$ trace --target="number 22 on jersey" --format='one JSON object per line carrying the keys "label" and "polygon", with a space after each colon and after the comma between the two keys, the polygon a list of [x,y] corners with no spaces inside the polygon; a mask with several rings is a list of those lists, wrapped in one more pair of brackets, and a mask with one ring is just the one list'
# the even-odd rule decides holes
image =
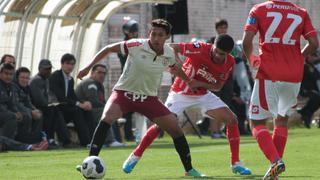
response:
{"label": "number 22 on jersey", "polygon": [[[280,37],[273,37],[274,34],[279,25],[283,19],[284,18],[282,14],[278,12],[268,12],[267,15],[267,17],[273,17],[273,20],[271,24],[266,32],[265,37],[265,43],[280,43]],[[302,21],[302,18],[299,16],[294,14],[288,13],[286,17],[285,18],[289,19],[293,19],[293,21],[290,25],[286,31],[283,35],[282,39],[282,43],[288,45],[295,45],[296,40],[292,39],[291,38],[294,32],[299,25]]]}

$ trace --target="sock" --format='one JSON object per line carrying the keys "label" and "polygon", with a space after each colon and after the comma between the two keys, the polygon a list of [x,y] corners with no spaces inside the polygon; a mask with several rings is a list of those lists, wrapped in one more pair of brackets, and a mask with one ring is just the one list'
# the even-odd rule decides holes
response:
{"label": "sock", "polygon": [[185,172],[187,172],[192,169],[191,158],[189,146],[186,139],[184,135],[181,136],[176,138],[173,138],[174,145],[179,155],[185,170]]}
{"label": "sock", "polygon": [[239,162],[239,149],[240,139],[240,135],[239,131],[238,126],[237,124],[233,125],[227,125],[227,137],[229,142],[230,148],[231,164],[233,165],[237,162]]}
{"label": "sock", "polygon": [[273,133],[273,137],[272,135],[273,142],[277,150],[280,157],[282,158],[283,156],[284,151],[286,144],[288,133],[288,128],[286,127],[275,127]]}
{"label": "sock", "polygon": [[98,156],[104,142],[106,138],[107,132],[111,125],[101,120],[97,126],[93,135],[92,141],[91,141],[90,145],[90,149],[89,156]]}
{"label": "sock", "polygon": [[150,127],[146,133],[142,138],[140,143],[133,152],[133,154],[139,157],[141,157],[143,153],[157,137],[158,137],[159,133],[156,127],[156,125],[154,125]]}
{"label": "sock", "polygon": [[253,136],[255,137],[260,148],[268,160],[272,163],[279,159],[279,155],[270,135],[268,130],[265,125],[258,125],[252,129]]}

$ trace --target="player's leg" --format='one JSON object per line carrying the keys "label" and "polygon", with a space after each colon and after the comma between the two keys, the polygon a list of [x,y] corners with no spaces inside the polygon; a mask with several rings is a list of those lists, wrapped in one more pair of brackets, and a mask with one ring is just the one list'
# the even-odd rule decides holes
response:
{"label": "player's leg", "polygon": [[277,150],[280,157],[281,158],[283,157],[284,151],[286,145],[288,133],[288,117],[283,117],[279,115],[278,116],[274,122],[274,128],[272,137],[273,141],[274,144]]}
{"label": "player's leg", "polygon": [[[158,136],[161,131],[162,131],[160,127],[155,124],[151,126],[141,140],[141,142],[136,148],[133,152],[134,155],[138,157],[141,157],[143,153],[151,144]],[[176,94],[170,93],[166,100],[165,105],[170,111],[177,115],[183,114],[182,113],[188,103],[184,103],[190,99],[185,98],[185,97],[178,94]],[[183,98],[183,103],[181,103],[181,98]]]}
{"label": "player's leg", "polygon": [[273,142],[272,138],[266,126],[266,122],[270,117],[274,117],[277,115],[278,103],[279,101],[276,87],[275,82],[270,81],[266,80],[255,80],[255,82],[251,99],[251,103],[249,113],[252,128],[252,132],[253,136],[256,140],[261,150],[269,161],[270,161],[271,165],[264,177],[264,179],[273,179],[277,177],[277,175],[284,171],[284,165]]}
{"label": "player's leg", "polygon": [[238,173],[241,175],[249,175],[251,174],[251,170],[245,167],[243,163],[240,162],[239,155],[240,138],[240,134],[238,126],[238,122],[235,114],[227,107],[219,107],[221,108],[213,109],[209,109],[207,112],[208,116],[226,123],[227,131],[227,136],[229,143],[230,147],[231,167],[231,168],[234,173]]}
{"label": "player's leg", "polygon": [[[130,105],[128,102],[128,100],[124,95],[122,91],[113,91],[104,108],[104,110],[101,119],[98,124],[94,132],[93,137],[90,144],[90,149],[89,156],[98,156],[104,142],[106,138],[108,129],[110,128],[113,121],[121,117],[122,117],[124,107],[126,107],[125,112],[128,112],[128,109]],[[123,107],[120,106],[125,106]]]}
{"label": "player's leg", "polygon": [[152,143],[158,136],[161,129],[155,124],[148,129],[146,133],[142,138],[140,143],[133,151],[128,157],[125,161],[122,166],[123,171],[126,173],[131,173],[134,168],[142,156],[144,152]]}
{"label": "player's leg", "polygon": [[178,120],[176,116],[172,114],[170,114],[165,116],[154,118],[153,120],[159,127],[165,131],[172,137],[174,144],[175,148],[179,155],[182,163],[184,167],[186,173],[184,174],[187,176],[191,176],[198,177],[205,176],[197,171],[192,167],[190,151],[188,143],[183,132],[178,123]]}
{"label": "player's leg", "polygon": [[159,127],[155,124],[151,126],[150,126],[146,133],[142,138],[140,143],[133,152],[134,155],[138,157],[141,157],[146,149],[147,149],[158,136],[160,131],[161,131],[160,127]]}
{"label": "player's leg", "polygon": [[272,136],[274,144],[276,147],[280,157],[282,158],[283,156],[287,140],[288,134],[288,112],[291,108],[297,104],[297,98],[300,88],[300,83],[287,83],[283,82],[276,85],[279,90],[279,100],[278,111],[278,115],[274,122],[274,127],[273,136]]}

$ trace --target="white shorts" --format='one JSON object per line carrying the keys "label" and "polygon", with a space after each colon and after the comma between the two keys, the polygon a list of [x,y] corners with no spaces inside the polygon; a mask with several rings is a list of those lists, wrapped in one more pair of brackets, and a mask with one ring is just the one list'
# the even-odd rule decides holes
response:
{"label": "white shorts", "polygon": [[203,116],[208,116],[206,113],[207,111],[224,107],[228,107],[221,99],[212,93],[210,92],[204,95],[200,96],[190,96],[181,94],[173,93],[175,92],[170,92],[165,103],[165,105],[171,112],[177,114],[175,115],[180,116],[182,115],[184,110],[188,108],[196,108],[200,109]]}
{"label": "white shorts", "polygon": [[252,120],[260,120],[272,117],[275,118],[279,115],[284,117],[288,114],[289,110],[297,104],[297,98],[300,88],[300,83],[294,83],[277,81],[263,80],[258,80],[256,79],[254,84],[249,111],[249,118]]}

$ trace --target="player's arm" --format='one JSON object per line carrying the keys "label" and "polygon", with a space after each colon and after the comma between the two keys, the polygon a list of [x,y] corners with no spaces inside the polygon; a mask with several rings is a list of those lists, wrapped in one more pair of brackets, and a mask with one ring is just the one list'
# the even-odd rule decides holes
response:
{"label": "player's arm", "polygon": [[310,55],[316,51],[316,50],[319,46],[319,42],[317,36],[313,36],[308,38],[307,39],[308,43],[303,49],[301,52],[305,58],[309,55]]}
{"label": "player's arm", "polygon": [[253,51],[253,40],[256,33],[255,31],[244,31],[243,39],[242,40],[243,44],[243,48],[244,54],[245,55],[247,60],[251,60],[249,58]]}
{"label": "player's arm", "polygon": [[118,42],[120,43],[111,44],[106,46],[97,53],[93,58],[90,64],[80,71],[77,77],[77,78],[82,79],[82,77],[86,76],[89,72],[93,65],[97,63],[103,59],[104,58],[111,53],[117,53],[121,52],[121,45],[119,45],[123,42]]}
{"label": "player's arm", "polygon": [[176,53],[180,53],[181,52],[180,48],[180,44],[178,43],[170,43],[169,46],[173,48],[175,52]]}

